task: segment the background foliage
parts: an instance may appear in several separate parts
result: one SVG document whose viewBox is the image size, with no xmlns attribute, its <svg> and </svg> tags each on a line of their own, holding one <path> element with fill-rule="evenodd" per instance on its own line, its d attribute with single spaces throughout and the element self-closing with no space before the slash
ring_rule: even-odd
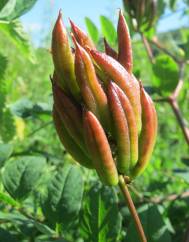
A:
<svg viewBox="0 0 189 242">
<path fill-rule="evenodd" d="M 53 70 L 50 53 L 47 48 L 35 48 L 30 42 L 28 36 L 24 32 L 19 17 L 32 8 L 37 0 L 0 0 L 0 47 L 0 81 L 0 202 L 0 241 L 77 241 L 109 242 L 122 241 L 132 242 L 138 240 L 134 225 L 122 197 L 117 189 L 104 186 L 99 183 L 95 173 L 77 165 L 61 145 L 56 135 L 51 116 L 52 98 L 49 77 Z M 188 122 L 184 119 L 189 117 L 189 86 L 188 77 L 189 69 L 188 65 L 189 53 L 189 29 L 181 28 L 165 33 L 158 33 L 156 29 L 159 20 L 164 17 L 165 9 L 169 9 L 172 13 L 177 10 L 178 0 L 160 0 L 158 6 L 158 12 L 155 26 L 140 35 L 131 30 L 134 58 L 134 74 L 141 79 L 156 102 L 159 124 L 158 138 L 151 162 L 145 173 L 134 182 L 130 188 L 141 218 L 145 231 L 150 242 L 179 242 L 183 240 L 189 225 L 189 153 L 188 145 L 170 103 L 166 100 L 177 86 L 180 75 L 180 63 L 184 63 L 184 69 L 182 75 L 184 83 L 177 100 L 184 123 L 188 128 Z M 89 35 L 102 51 L 102 36 L 105 36 L 112 47 L 116 48 L 117 44 L 116 29 L 110 19 L 105 16 L 100 16 L 101 29 L 98 29 L 90 18 L 86 17 L 86 25 Z M 154 59 L 150 59 L 142 41 L 143 35 L 152 49 Z M 183 0 L 184 7 L 183 16 L 189 15 L 188 1 Z M 158 36 L 161 48 L 154 44 L 154 36 Z"/>
</svg>

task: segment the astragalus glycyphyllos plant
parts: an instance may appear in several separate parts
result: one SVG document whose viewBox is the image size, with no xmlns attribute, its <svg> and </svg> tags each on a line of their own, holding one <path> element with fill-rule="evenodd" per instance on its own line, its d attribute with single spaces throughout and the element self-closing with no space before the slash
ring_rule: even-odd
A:
<svg viewBox="0 0 189 242">
<path fill-rule="evenodd" d="M 151 99 L 144 89 L 141 82 L 136 79 L 132 72 L 133 64 L 131 42 L 129 32 L 124 17 L 120 11 L 117 30 L 118 38 L 118 53 L 110 47 L 106 40 L 105 43 L 105 53 L 98 52 L 90 38 L 78 27 L 70 20 L 72 30 L 71 37 L 75 48 L 70 48 L 67 31 L 62 22 L 62 17 L 60 12 L 53 31 L 52 38 L 52 55 L 55 69 L 52 79 L 52 86 L 54 102 L 53 111 L 53 116 L 56 129 L 60 139 L 66 149 L 76 161 L 87 168 L 96 169 L 101 181 L 107 185 L 116 185 L 119 183 L 123 192 L 125 191 L 123 177 L 126 176 L 129 182 L 143 172 L 149 161 L 152 153 L 155 142 L 157 130 L 157 118 L 155 109 Z"/>
</svg>

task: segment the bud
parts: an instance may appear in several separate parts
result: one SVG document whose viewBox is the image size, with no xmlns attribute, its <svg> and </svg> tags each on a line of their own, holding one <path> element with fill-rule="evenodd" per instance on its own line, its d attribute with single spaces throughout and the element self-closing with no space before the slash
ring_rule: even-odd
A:
<svg viewBox="0 0 189 242">
<path fill-rule="evenodd" d="M 118 175 L 122 174 L 132 179 L 141 174 L 149 162 L 155 144 L 157 129 L 157 120 L 155 108 L 151 99 L 144 89 L 141 83 L 136 79 L 132 73 L 133 62 L 130 36 L 127 25 L 120 10 L 117 30 L 118 36 L 118 54 L 108 43 L 104 38 L 105 53 L 98 52 L 89 37 L 71 21 L 72 32 L 71 35 L 75 47 L 73 53 L 69 46 L 67 33 L 59 15 L 53 31 L 52 44 L 52 51 L 55 70 L 52 80 L 52 86 L 54 103 L 53 110 L 53 117 L 55 126 L 60 139 L 65 148 L 77 162 L 88 168 L 95 169 L 102 182 L 108 185 L 116 185 L 118 182 Z"/>
<path fill-rule="evenodd" d="M 153 25 L 156 17 L 156 7 L 157 1 L 155 0 L 135 0 L 137 1 L 129 0 L 123 0 L 123 3 L 126 11 L 131 19 L 131 22 L 134 30 L 138 32 L 142 31 L 146 31 L 150 29 Z"/>
</svg>

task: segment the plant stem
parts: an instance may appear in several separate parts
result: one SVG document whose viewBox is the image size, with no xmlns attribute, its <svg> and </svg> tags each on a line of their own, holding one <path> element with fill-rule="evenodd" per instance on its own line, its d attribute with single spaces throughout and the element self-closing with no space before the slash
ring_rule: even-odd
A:
<svg viewBox="0 0 189 242">
<path fill-rule="evenodd" d="M 179 124 L 181 128 L 186 141 L 189 146 L 189 129 L 186 125 L 181 113 L 180 110 L 177 100 L 173 99 L 172 98 L 169 102 L 176 117 Z"/>
<path fill-rule="evenodd" d="M 147 241 L 142 225 L 138 215 L 132 199 L 126 183 L 125 184 L 124 178 L 121 174 L 119 177 L 119 186 L 122 192 L 129 209 L 132 216 L 134 220 L 137 231 L 141 242 L 147 242 Z"/>
<path fill-rule="evenodd" d="M 147 53 L 149 59 L 152 64 L 154 64 L 154 58 L 152 49 L 148 41 L 144 35 L 143 33 L 139 33 L 141 34 L 141 38 Z"/>
</svg>

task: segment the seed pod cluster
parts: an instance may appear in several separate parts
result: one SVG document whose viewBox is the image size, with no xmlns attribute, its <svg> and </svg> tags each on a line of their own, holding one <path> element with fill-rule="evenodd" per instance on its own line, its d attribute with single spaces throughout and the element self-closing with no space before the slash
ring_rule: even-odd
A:
<svg viewBox="0 0 189 242">
<path fill-rule="evenodd" d="M 123 3 L 126 11 L 129 15 L 134 30 L 139 32 L 142 31 L 146 31 L 150 29 L 152 27 L 156 17 L 157 0 L 123 0 Z"/>
<path fill-rule="evenodd" d="M 77 26 L 71 21 L 73 48 L 70 47 L 67 31 L 62 21 L 62 17 L 60 12 L 53 31 L 52 38 L 52 54 L 54 65 L 54 73 L 52 79 L 52 87 L 54 103 L 53 108 L 53 117 L 55 126 L 59 137 L 65 148 L 75 160 L 85 167 L 96 170 L 102 182 L 108 185 L 117 185 L 119 174 L 123 174 L 132 180 L 138 175 L 142 173 L 149 161 L 152 153 L 156 138 L 157 128 L 157 118 L 155 109 L 151 99 L 144 89 L 141 83 L 136 79 L 132 73 L 133 64 L 131 42 L 128 28 L 123 15 L 120 10 L 117 30 L 118 38 L 118 53 L 112 49 L 106 40 L 104 40 L 105 48 L 105 53 L 98 52 L 90 38 Z"/>
</svg>

